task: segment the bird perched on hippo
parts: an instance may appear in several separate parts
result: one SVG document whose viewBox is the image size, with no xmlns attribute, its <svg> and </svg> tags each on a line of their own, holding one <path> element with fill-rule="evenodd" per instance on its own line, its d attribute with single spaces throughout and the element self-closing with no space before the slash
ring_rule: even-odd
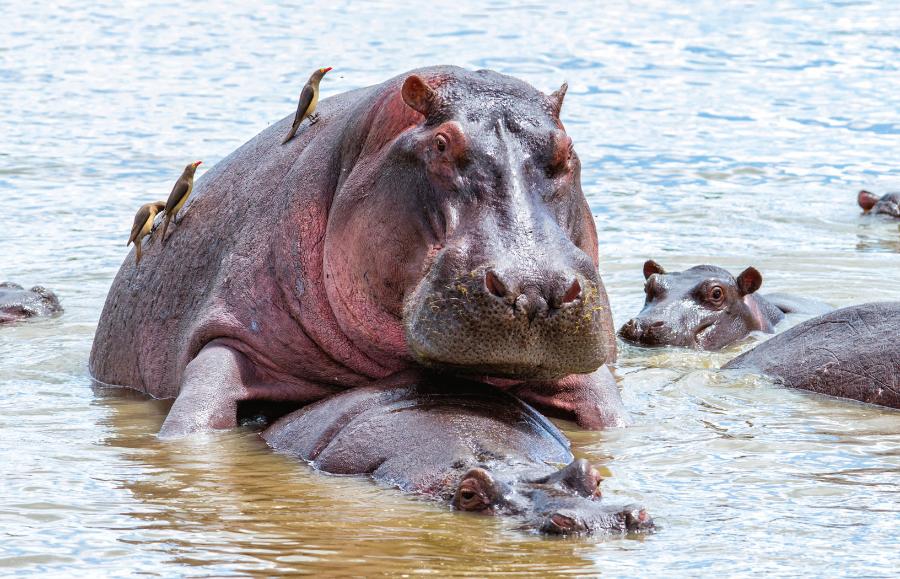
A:
<svg viewBox="0 0 900 579">
<path fill-rule="evenodd" d="M 644 346 L 678 346 L 706 350 L 717 350 L 745 337 L 752 331 L 773 333 L 775 326 L 788 313 L 820 314 L 830 311 L 831 307 L 819 301 L 785 294 L 769 294 L 765 296 L 756 293 L 762 284 L 762 276 L 756 268 L 748 267 L 736 276 L 717 266 L 699 265 L 680 272 L 668 272 L 654 260 L 647 260 L 643 266 L 646 300 L 641 312 L 622 326 L 618 334 L 628 342 Z"/>
<path fill-rule="evenodd" d="M 314 124 L 284 147 L 280 142 L 292 119 L 288 117 L 265 130 L 198 179 L 187 221 L 197 220 L 169 240 L 165 251 L 148 253 L 138 273 L 128 261 L 114 280 L 99 322 L 90 359 L 90 371 L 100 382 L 129 386 L 161 398 L 176 398 L 160 434 L 172 437 L 203 429 L 233 427 L 245 402 L 308 403 L 345 389 L 387 383 L 409 383 L 426 371 L 464 375 L 501 387 L 552 415 L 568 418 L 589 429 L 627 422 L 614 378 L 604 364 L 615 359 L 616 345 L 605 288 L 599 276 L 597 233 L 581 187 L 579 158 L 560 118 L 565 89 L 546 95 L 521 80 L 486 70 L 470 71 L 450 66 L 414 70 L 377 85 L 322 100 L 317 111 L 327 122 Z"/>
</svg>

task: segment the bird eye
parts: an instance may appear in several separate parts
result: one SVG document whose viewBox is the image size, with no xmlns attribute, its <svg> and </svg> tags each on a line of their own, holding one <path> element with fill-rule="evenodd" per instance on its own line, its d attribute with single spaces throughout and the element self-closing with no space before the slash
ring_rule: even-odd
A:
<svg viewBox="0 0 900 579">
<path fill-rule="evenodd" d="M 443 152 L 447 149 L 448 141 L 446 137 L 442 134 L 438 134 L 435 138 L 435 146 L 439 152 Z"/>
</svg>

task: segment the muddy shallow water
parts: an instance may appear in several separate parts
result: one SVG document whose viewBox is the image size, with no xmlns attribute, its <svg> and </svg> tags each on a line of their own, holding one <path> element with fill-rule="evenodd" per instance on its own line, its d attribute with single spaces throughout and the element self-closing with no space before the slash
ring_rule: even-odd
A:
<svg viewBox="0 0 900 579">
<path fill-rule="evenodd" d="M 250 431 L 238 430 L 167 444 L 154 439 L 169 404 L 92 388 L 85 364 L 105 293 L 122 259 L 133 212 L 142 203 L 166 196 L 185 162 L 204 159 L 200 174 L 268 124 L 292 112 L 299 87 L 314 67 L 335 66 L 322 88 L 326 95 L 382 80 L 417 65 L 448 63 L 515 74 L 548 91 L 569 80 L 563 118 L 582 158 L 584 187 L 596 215 L 604 276 L 618 325 L 637 311 L 642 303 L 640 264 L 650 256 L 671 270 L 710 261 L 737 272 L 751 264 L 763 271 L 765 290 L 806 294 L 837 306 L 900 297 L 900 222 L 859 216 L 855 191 L 900 189 L 900 168 L 897 164 L 900 14 L 889 2 L 775 2 L 724 9 L 714 2 L 624 4 L 521 5 L 503 0 L 482 4 L 464 1 L 424 11 L 377 3 L 322 3 L 309 9 L 283 2 L 252 8 L 236 2 L 186 9 L 183 4 L 46 4 L 30 14 L 22 4 L 5 3 L 0 52 L 0 279 L 56 289 L 67 311 L 62 317 L 0 329 L 0 575 L 274 575 L 296 571 L 354 574 L 417 572 L 440 574 L 553 573 L 624 575 L 892 575 L 900 565 L 900 413 L 774 387 L 761 380 L 724 375 L 715 369 L 759 336 L 718 354 L 622 347 L 618 368 L 624 399 L 636 422 L 632 428 L 595 433 L 566 429 L 578 453 L 605 467 L 605 494 L 644 503 L 660 524 L 660 533 L 639 539 L 547 539 L 522 533 L 507 522 L 458 514 L 358 479 L 324 476 L 268 451 Z"/>
</svg>

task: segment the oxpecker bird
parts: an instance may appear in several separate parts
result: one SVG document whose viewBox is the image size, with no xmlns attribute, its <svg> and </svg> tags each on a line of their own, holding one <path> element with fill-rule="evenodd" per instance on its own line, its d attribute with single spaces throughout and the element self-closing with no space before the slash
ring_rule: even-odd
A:
<svg viewBox="0 0 900 579">
<path fill-rule="evenodd" d="M 321 80 L 328 71 L 332 70 L 332 67 L 317 69 L 310 77 L 308 81 L 301 91 L 297 108 L 291 128 L 288 134 L 281 144 L 284 144 L 291 140 L 302 122 L 305 118 L 309 117 L 311 124 L 316 122 L 317 117 L 314 113 L 319 99 L 319 84 Z"/>
<path fill-rule="evenodd" d="M 184 171 L 175 184 L 165 206 L 165 219 L 162 234 L 162 242 L 166 243 L 166 234 L 167 228 L 171 219 L 176 218 L 178 213 L 185 203 L 192 191 L 195 171 L 202 161 L 195 161 L 185 167 Z"/>
<path fill-rule="evenodd" d="M 126 247 L 132 243 L 136 245 L 136 265 L 139 265 L 142 254 L 142 239 L 151 233 L 155 217 L 160 212 L 165 208 L 165 203 L 161 201 L 154 202 L 142 205 L 135 215 L 131 233 L 127 243 Z"/>
</svg>

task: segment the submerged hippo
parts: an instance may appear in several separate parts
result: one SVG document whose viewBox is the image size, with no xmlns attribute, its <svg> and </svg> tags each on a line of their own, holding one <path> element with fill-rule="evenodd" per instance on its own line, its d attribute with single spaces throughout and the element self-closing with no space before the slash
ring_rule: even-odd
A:
<svg viewBox="0 0 900 579">
<path fill-rule="evenodd" d="M 900 407 L 900 301 L 864 304 L 845 308 L 808 320 L 761 344 L 729 362 L 722 368 L 729 369 L 748 369 L 771 377 L 787 386 L 894 408 Z"/>
<path fill-rule="evenodd" d="M 769 294 L 764 297 L 755 293 L 762 285 L 762 277 L 758 270 L 750 266 L 735 277 L 723 268 L 710 265 L 698 265 L 681 272 L 667 272 L 655 261 L 649 260 L 643 265 L 646 299 L 642 311 L 622 326 L 618 334 L 626 341 L 645 346 L 679 346 L 705 350 L 719 349 L 745 337 L 752 331 L 774 332 L 774 326 L 788 313 L 822 314 L 833 309 L 823 302 L 781 294 Z"/>
<path fill-rule="evenodd" d="M 900 192 L 890 193 L 880 197 L 866 190 L 861 190 L 858 194 L 858 203 L 864 212 L 872 214 L 882 214 L 900 218 Z"/>
<path fill-rule="evenodd" d="M 647 532 L 653 528 L 652 520 L 640 506 L 613 507 L 600 500 L 600 474 L 584 460 L 574 460 L 565 437 L 555 426 L 529 406 L 503 392 L 483 385 L 458 381 L 384 389 L 365 387 L 341 393 L 285 416 L 261 434 L 274 450 L 310 462 L 315 468 L 328 473 L 344 475 L 369 475 L 380 482 L 451 504 L 455 510 L 520 517 L 526 528 L 554 534 Z"/>
<path fill-rule="evenodd" d="M 63 310 L 57 297 L 53 292 L 41 286 L 36 286 L 27 291 L 20 285 L 9 282 L 2 282 L 0 286 L 0 324 L 18 321 L 34 317 L 51 316 L 62 312 Z"/>
<path fill-rule="evenodd" d="M 345 389 L 369 385 L 417 367 L 476 377 L 507 389 L 553 415 L 571 418 L 587 429 L 626 423 L 616 384 L 604 364 L 615 359 L 616 347 L 606 292 L 598 273 L 598 246 L 594 221 L 580 185 L 580 163 L 559 116 L 566 87 L 548 96 L 517 79 L 486 70 L 472 72 L 450 66 L 418 69 L 380 84 L 326 99 L 317 106 L 320 120 L 282 147 L 291 116 L 268 128 L 199 178 L 183 219 L 166 243 L 150 245 L 138 270 L 130 254 L 113 282 L 97 330 L 90 359 L 91 374 L 100 382 L 133 387 L 160 398 L 177 398 L 160 432 L 171 437 L 200 429 L 232 427 L 244 402 L 308 403 Z"/>
</svg>

